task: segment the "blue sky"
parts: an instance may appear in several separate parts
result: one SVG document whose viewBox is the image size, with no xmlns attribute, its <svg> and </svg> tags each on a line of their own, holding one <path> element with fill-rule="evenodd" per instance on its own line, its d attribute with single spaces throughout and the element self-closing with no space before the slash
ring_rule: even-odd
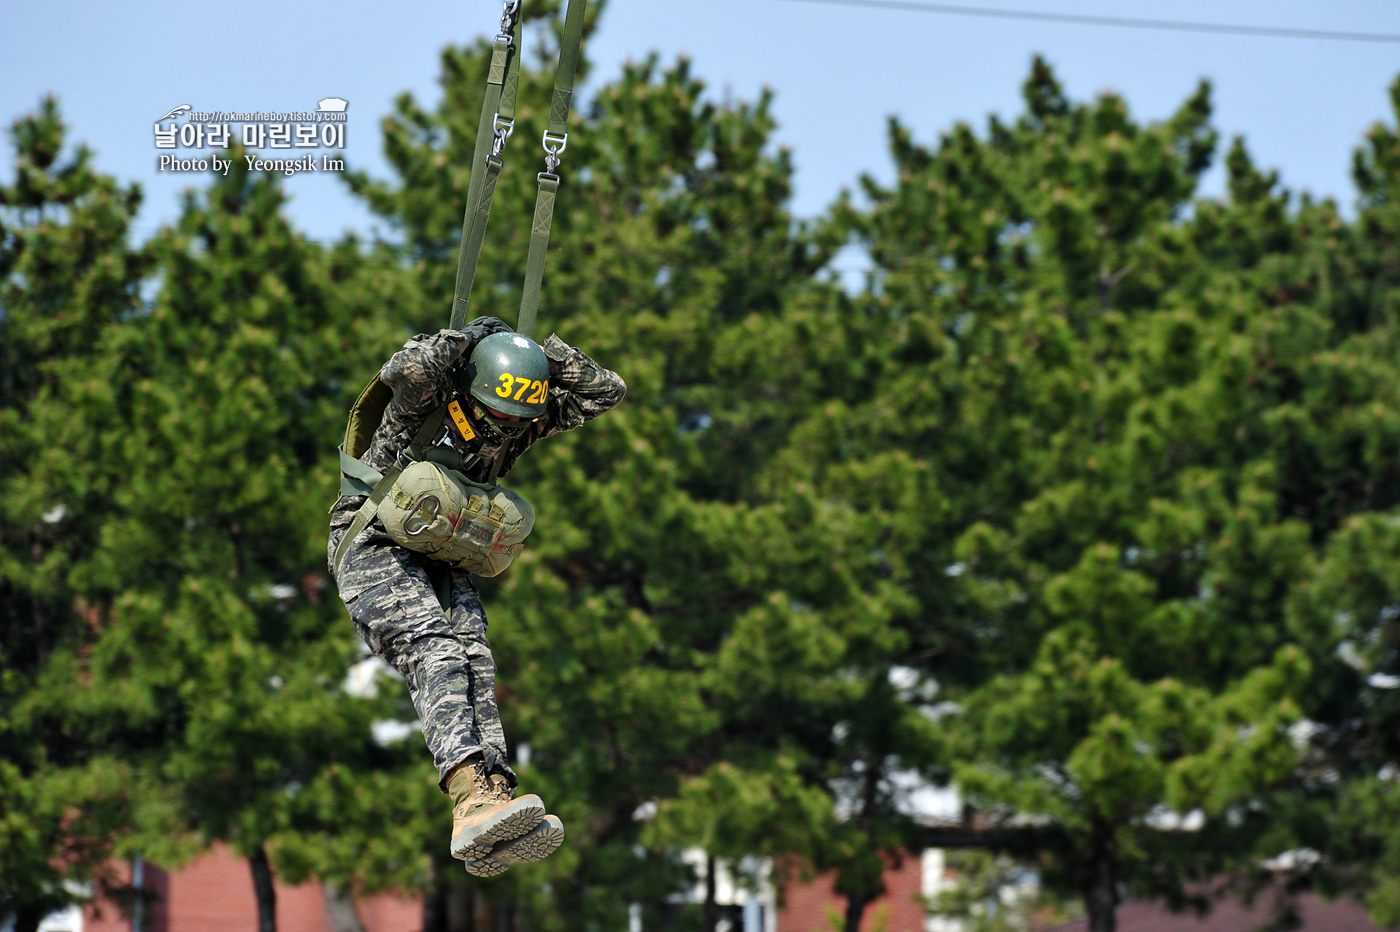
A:
<svg viewBox="0 0 1400 932">
<path fill-rule="evenodd" d="M 1350 205 L 1349 156 L 1369 124 L 1392 119 L 1386 89 L 1400 71 L 1400 45 L 1173 33 L 840 7 L 782 0 L 612 0 L 586 53 L 597 63 L 590 85 L 615 77 L 624 61 L 658 51 L 667 62 L 684 53 L 717 97 L 751 98 L 767 85 L 777 93 L 778 141 L 793 148 L 797 170 L 794 209 L 800 216 L 818 213 L 862 172 L 889 180 L 884 121 L 894 113 L 926 143 L 960 119 L 981 127 L 990 112 L 1012 117 L 1020 110 L 1019 87 L 1035 52 L 1050 59 L 1073 97 L 1085 98 L 1112 87 L 1142 119 L 1163 119 L 1207 76 L 1215 83 L 1216 124 L 1224 137 L 1242 133 L 1259 163 L 1280 169 L 1284 184 Z M 100 169 L 142 184 L 147 198 L 137 229 L 144 236 L 177 214 L 179 191 L 201 179 L 158 172 L 151 123 L 171 108 L 187 102 L 197 110 L 310 110 L 327 95 L 350 100 L 347 161 L 383 176 L 377 124 L 402 90 L 434 103 L 439 49 L 494 29 L 501 5 L 495 0 L 276 3 L 259 0 L 198 3 L 0 2 L 0 117 L 8 124 L 50 91 L 59 98 L 73 137 L 95 148 Z M 967 6 L 1400 34 L 1400 4 L 1390 0 L 1156 0 L 962 0 Z M 331 240 L 350 227 L 368 234 L 375 222 L 334 177 L 324 175 L 289 179 L 293 221 L 315 238 Z M 1206 180 L 1205 193 L 1220 192 L 1217 170 Z M 532 160 L 527 146 L 515 144 L 512 156 Z"/>
</svg>

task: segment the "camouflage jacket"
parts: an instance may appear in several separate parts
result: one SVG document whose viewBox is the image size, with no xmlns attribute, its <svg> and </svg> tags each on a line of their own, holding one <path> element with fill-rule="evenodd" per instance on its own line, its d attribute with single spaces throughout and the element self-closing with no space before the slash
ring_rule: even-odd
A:
<svg viewBox="0 0 1400 932">
<path fill-rule="evenodd" d="M 393 396 L 361 460 L 383 473 L 410 444 L 425 419 L 452 398 L 454 368 L 484 336 L 511 329 L 497 318 L 477 318 L 458 331 L 445 329 L 433 335 L 418 334 L 382 367 L 379 378 L 393 389 Z M 550 389 L 546 411 L 526 432 L 510 442 L 499 475 L 508 473 L 519 456 L 538 440 L 576 427 L 618 405 L 624 397 L 627 388 L 621 376 L 598 365 L 584 353 L 552 335 L 541 345 L 549 361 Z M 468 464 L 490 464 L 500 453 L 500 443 L 492 444 L 480 435 L 467 441 L 447 417 L 432 445 L 453 447 Z M 347 525 L 366 497 L 362 496 L 342 497 L 333 509 L 332 529 Z"/>
</svg>

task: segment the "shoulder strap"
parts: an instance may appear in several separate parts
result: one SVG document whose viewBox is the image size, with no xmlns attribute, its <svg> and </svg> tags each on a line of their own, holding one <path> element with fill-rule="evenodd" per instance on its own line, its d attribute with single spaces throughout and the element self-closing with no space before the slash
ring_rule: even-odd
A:
<svg viewBox="0 0 1400 932">
<path fill-rule="evenodd" d="M 549 126 L 543 135 L 542 144 L 546 154 L 546 170 L 538 175 L 538 191 L 526 268 L 526 274 L 516 332 L 532 338 L 539 306 L 545 262 L 560 178 L 557 173 L 561 154 L 567 148 L 568 136 L 567 129 L 576 69 L 583 29 L 586 0 L 569 0 L 551 104 Z"/>
<path fill-rule="evenodd" d="M 414 461 L 421 461 L 429 444 L 443 424 L 447 414 L 447 405 L 442 405 L 429 414 L 411 441 L 407 451 L 410 459 Z"/>
<path fill-rule="evenodd" d="M 361 461 L 348 457 L 343 448 L 340 452 L 343 472 L 348 458 L 360 464 L 352 478 L 367 484 L 368 476 L 378 476 L 377 482 L 369 493 L 369 497 L 361 506 L 336 548 L 333 563 L 334 572 L 337 576 L 345 554 L 354 538 L 374 520 L 378 507 L 408 463 L 422 458 L 423 452 L 443 422 L 446 412 L 445 404 L 428 415 L 410 443 L 409 447 L 388 470 L 381 475 Z M 342 491 L 346 488 L 344 476 L 342 482 Z"/>
<path fill-rule="evenodd" d="M 361 456 L 368 448 L 374 432 L 381 423 L 383 412 L 393 398 L 393 390 L 381 380 L 377 372 L 361 392 L 351 409 L 342 446 L 343 450 L 353 457 Z"/>
<path fill-rule="evenodd" d="M 497 456 L 494 460 L 492 466 L 487 482 L 487 486 L 495 486 L 497 478 L 513 443 L 513 439 L 508 438 L 503 444 Z"/>
<path fill-rule="evenodd" d="M 371 494 L 382 475 L 362 460 L 350 455 L 343 444 L 338 448 L 341 474 L 340 497 Z"/>
<path fill-rule="evenodd" d="M 471 172 L 463 223 L 456 283 L 449 327 L 459 330 L 466 321 L 469 299 L 490 213 L 498 176 L 503 166 L 502 154 L 507 140 L 513 131 L 519 76 L 518 45 L 521 24 L 516 16 L 521 0 L 506 0 L 500 31 L 493 41 L 493 52 L 473 156 L 476 163 Z"/>
</svg>

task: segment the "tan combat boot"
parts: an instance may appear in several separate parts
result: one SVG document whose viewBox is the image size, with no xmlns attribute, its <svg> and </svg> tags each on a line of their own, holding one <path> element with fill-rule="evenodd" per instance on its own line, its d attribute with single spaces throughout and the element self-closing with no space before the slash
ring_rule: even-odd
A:
<svg viewBox="0 0 1400 932">
<path fill-rule="evenodd" d="M 468 860 L 465 865 L 467 873 L 480 877 L 489 877 L 505 872 L 512 864 L 537 861 L 549 856 L 560 846 L 564 837 L 562 821 L 554 815 L 547 815 L 534 829 L 515 839 L 500 843 L 484 858 Z"/>
<path fill-rule="evenodd" d="M 487 776 L 481 760 L 467 761 L 455 769 L 448 779 L 448 792 L 453 802 L 453 834 L 450 849 L 453 858 L 474 861 L 485 858 L 497 843 L 514 839 L 526 834 L 536 827 L 547 813 L 540 798 L 532 794 L 512 800 L 513 790 L 502 776 Z"/>
</svg>

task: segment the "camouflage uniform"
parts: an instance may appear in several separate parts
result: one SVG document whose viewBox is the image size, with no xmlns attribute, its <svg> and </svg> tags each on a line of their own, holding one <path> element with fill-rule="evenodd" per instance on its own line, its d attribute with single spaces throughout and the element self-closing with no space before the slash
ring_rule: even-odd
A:
<svg viewBox="0 0 1400 932">
<path fill-rule="evenodd" d="M 337 578 L 340 594 L 364 643 L 405 677 L 441 782 L 465 759 L 481 754 L 490 773 L 502 774 L 514 785 L 494 694 L 495 667 L 486 637 L 487 621 L 478 593 L 468 572 L 449 567 L 395 544 L 376 520 L 360 533 L 347 550 Z M 382 369 L 379 378 L 393 389 L 393 396 L 362 460 L 382 472 L 406 449 L 425 419 L 452 398 L 452 369 L 486 335 L 511 329 L 495 318 L 478 318 L 461 330 L 414 336 Z M 499 474 L 505 475 L 522 452 L 539 439 L 574 428 L 616 406 L 627 391 L 623 380 L 553 335 L 542 345 L 550 365 L 550 391 L 546 411 L 523 435 L 510 442 Z M 447 418 L 433 445 L 451 445 L 461 456 L 471 478 L 485 479 L 502 445 L 486 438 L 483 431 L 467 442 Z M 340 499 L 332 513 L 328 558 L 334 575 L 333 554 L 365 496 L 351 496 Z M 450 612 L 442 611 L 433 582 L 445 571 L 451 574 Z"/>
</svg>

